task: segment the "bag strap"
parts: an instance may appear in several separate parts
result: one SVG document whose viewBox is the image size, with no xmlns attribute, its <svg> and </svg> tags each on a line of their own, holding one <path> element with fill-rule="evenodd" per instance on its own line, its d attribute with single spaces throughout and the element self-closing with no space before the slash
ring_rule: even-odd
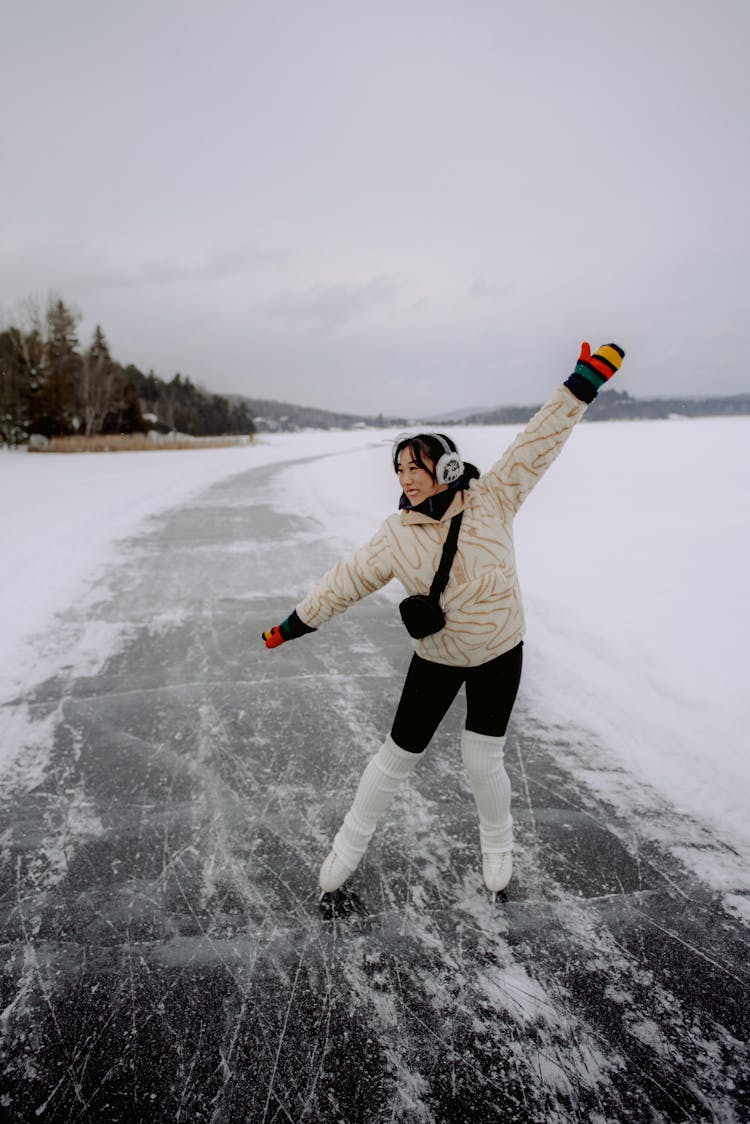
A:
<svg viewBox="0 0 750 1124">
<path fill-rule="evenodd" d="M 450 571 L 457 548 L 458 537 L 463 515 L 463 510 L 451 519 L 451 523 L 447 537 L 444 544 L 439 565 L 429 591 L 429 598 L 438 603 L 444 591 L 448 581 Z"/>
</svg>

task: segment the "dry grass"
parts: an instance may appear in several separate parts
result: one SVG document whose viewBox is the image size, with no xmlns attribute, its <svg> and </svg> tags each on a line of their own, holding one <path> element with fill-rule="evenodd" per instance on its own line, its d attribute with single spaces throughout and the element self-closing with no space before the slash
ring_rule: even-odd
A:
<svg viewBox="0 0 750 1124">
<path fill-rule="evenodd" d="M 30 447 L 29 452 L 68 453 L 93 452 L 116 452 L 211 448 L 248 445 L 253 443 L 253 436 L 237 436 L 193 437 L 182 435 L 174 437 L 167 435 L 149 436 L 138 434 L 126 435 L 108 435 L 53 437 L 44 448 Z"/>
</svg>

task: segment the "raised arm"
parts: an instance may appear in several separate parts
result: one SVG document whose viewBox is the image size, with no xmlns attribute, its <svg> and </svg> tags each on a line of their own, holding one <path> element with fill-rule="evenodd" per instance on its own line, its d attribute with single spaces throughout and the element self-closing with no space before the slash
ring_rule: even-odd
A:
<svg viewBox="0 0 750 1124">
<path fill-rule="evenodd" d="M 558 455 L 573 429 L 597 394 L 599 389 L 619 368 L 625 353 L 617 344 L 602 345 L 592 356 L 589 343 L 584 342 L 574 371 L 565 382 L 539 410 L 483 479 L 499 496 L 502 503 L 515 513 Z"/>
<path fill-rule="evenodd" d="M 328 571 L 282 623 L 262 633 L 267 648 L 277 647 L 287 641 L 314 631 L 333 616 L 344 611 L 359 600 L 387 584 L 393 576 L 392 555 L 385 532 L 382 527 L 372 539 L 351 555 L 342 559 Z"/>
</svg>

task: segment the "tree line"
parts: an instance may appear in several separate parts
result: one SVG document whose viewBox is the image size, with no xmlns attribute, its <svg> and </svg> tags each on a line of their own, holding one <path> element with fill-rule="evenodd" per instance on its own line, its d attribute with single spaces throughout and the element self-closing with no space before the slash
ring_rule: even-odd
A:
<svg viewBox="0 0 750 1124">
<path fill-rule="evenodd" d="M 52 298 L 43 313 L 37 306 L 28 306 L 22 324 L 8 323 L 0 332 L 0 444 L 23 445 L 32 434 L 54 436 L 144 433 L 154 429 L 200 436 L 253 433 L 255 425 L 245 403 L 207 392 L 179 373 L 167 382 L 151 371 L 145 374 L 132 364 L 122 365 L 112 357 L 103 329 L 97 324 L 88 347 L 82 347 L 78 337 L 80 314 L 59 298 Z"/>
<path fill-rule="evenodd" d="M 717 397 L 640 399 L 632 397 L 627 391 L 621 391 L 608 387 L 592 403 L 586 413 L 586 421 L 669 419 L 683 417 L 734 416 L 750 414 L 750 394 Z M 523 424 L 541 407 L 537 404 L 522 406 L 502 406 L 463 416 L 458 424 L 482 425 Z M 456 424 L 445 420 L 445 425 Z"/>
</svg>

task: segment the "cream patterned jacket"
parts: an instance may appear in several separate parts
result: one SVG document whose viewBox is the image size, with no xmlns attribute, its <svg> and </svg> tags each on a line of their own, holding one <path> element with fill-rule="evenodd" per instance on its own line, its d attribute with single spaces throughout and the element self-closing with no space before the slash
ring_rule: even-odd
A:
<svg viewBox="0 0 750 1124">
<path fill-rule="evenodd" d="M 302 621 L 315 628 L 397 577 L 409 595 L 428 592 L 438 565 L 451 517 L 464 509 L 457 550 L 442 601 L 447 623 L 440 632 L 413 642 L 415 650 L 425 660 L 457 666 L 479 666 L 516 646 L 525 632 L 524 616 L 514 554 L 513 521 L 518 509 L 560 451 L 587 406 L 562 386 L 535 415 L 492 468 L 455 497 L 439 522 L 417 511 L 402 510 L 390 516 L 368 543 L 336 564 L 295 608 Z"/>
</svg>

